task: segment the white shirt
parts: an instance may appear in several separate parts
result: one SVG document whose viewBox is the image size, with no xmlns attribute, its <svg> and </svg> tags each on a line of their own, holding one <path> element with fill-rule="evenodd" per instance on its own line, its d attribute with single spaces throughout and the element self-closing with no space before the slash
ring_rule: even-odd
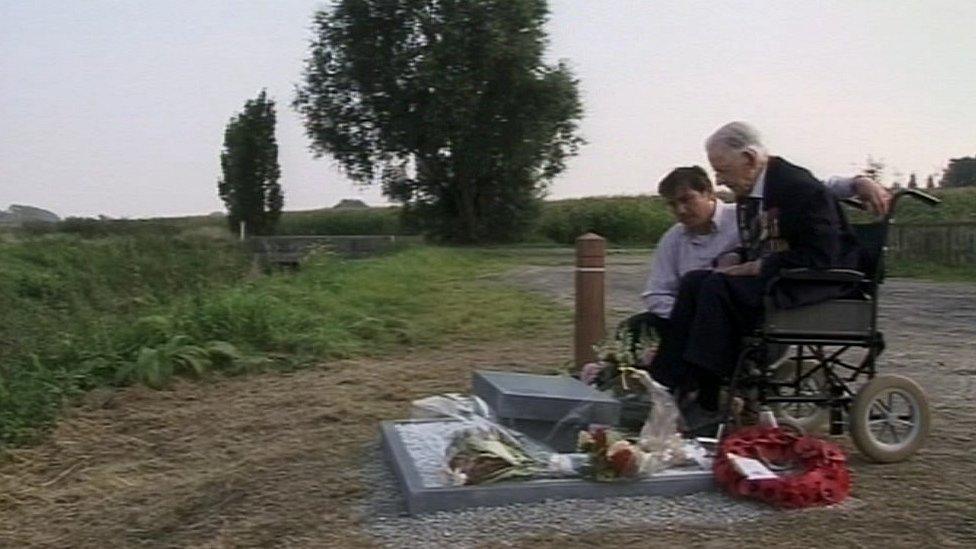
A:
<svg viewBox="0 0 976 549">
<path fill-rule="evenodd" d="M 721 255 L 737 248 L 740 244 L 735 205 L 717 201 L 711 224 L 712 230 L 705 234 L 697 234 L 690 231 L 681 223 L 675 223 L 659 240 L 651 261 L 649 275 L 641 298 L 648 311 L 663 318 L 669 318 L 676 297 L 681 276 L 692 270 L 712 268 L 712 261 Z M 825 184 L 832 193 L 839 198 L 851 197 L 855 194 L 853 178 L 835 177 L 828 178 Z M 761 198 L 765 180 L 765 170 L 763 170 L 749 196 Z"/>
<path fill-rule="evenodd" d="M 758 175 L 755 183 L 749 195 L 750 198 L 756 198 L 763 199 L 764 188 L 766 172 L 766 166 L 763 166 L 763 168 Z"/>
<path fill-rule="evenodd" d="M 640 296 L 649 311 L 664 318 L 669 318 L 677 293 L 680 278 L 689 271 L 710 268 L 713 259 L 740 246 L 735 204 L 730 204 L 717 200 L 711 223 L 712 230 L 704 234 L 699 234 L 689 231 L 686 226 L 680 223 L 674 224 L 659 240 L 651 262 L 650 271 L 645 290 Z"/>
</svg>

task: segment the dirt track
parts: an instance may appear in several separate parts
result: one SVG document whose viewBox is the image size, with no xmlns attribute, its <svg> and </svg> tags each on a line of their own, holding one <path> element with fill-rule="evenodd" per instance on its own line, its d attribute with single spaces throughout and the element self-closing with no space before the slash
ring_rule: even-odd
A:
<svg viewBox="0 0 976 549">
<path fill-rule="evenodd" d="M 181 383 L 166 392 L 139 388 L 89 395 L 41 446 L 14 452 L 10 461 L 0 465 L 0 547 L 255 546 L 347 547 L 373 545 L 359 527 L 358 504 L 366 492 L 357 475 L 363 447 L 375 439 L 377 420 L 405 416 L 410 399 L 448 390 L 467 390 L 471 370 L 487 367 L 539 372 L 556 371 L 570 356 L 569 324 L 519 340 L 456 347 L 379 360 L 346 361 L 288 374 L 272 373 L 205 383 Z M 888 546 L 973 545 L 976 541 L 976 462 L 976 286 L 896 281 L 886 284 L 882 321 L 889 342 L 884 371 L 911 375 L 929 391 L 935 415 L 931 441 L 914 459 L 898 465 L 867 465 L 854 452 L 855 497 L 862 503 L 844 514 L 811 512 L 785 513 L 773 520 L 705 529 L 663 526 L 650 530 L 606 531 L 570 537 L 555 532 L 525 540 L 524 546 L 731 546 L 735 545 Z M 622 316 L 643 280 L 643 259 L 615 258 L 610 271 L 610 302 Z M 512 281 L 566 298 L 571 290 L 570 269 L 539 265 L 514 274 Z"/>
</svg>

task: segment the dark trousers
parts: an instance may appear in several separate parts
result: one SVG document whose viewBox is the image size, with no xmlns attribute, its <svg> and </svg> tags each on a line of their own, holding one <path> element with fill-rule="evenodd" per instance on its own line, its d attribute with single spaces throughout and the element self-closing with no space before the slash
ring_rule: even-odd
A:
<svg viewBox="0 0 976 549">
<path fill-rule="evenodd" d="M 756 277 L 730 276 L 706 270 L 689 272 L 682 278 L 670 321 L 671 327 L 670 337 L 662 341 L 652 365 L 652 374 L 658 381 L 676 389 L 685 390 L 700 389 L 699 403 L 712 410 L 717 405 L 718 387 L 733 371 L 743 336 L 751 332 L 759 322 L 762 314 L 762 282 Z"/>
</svg>

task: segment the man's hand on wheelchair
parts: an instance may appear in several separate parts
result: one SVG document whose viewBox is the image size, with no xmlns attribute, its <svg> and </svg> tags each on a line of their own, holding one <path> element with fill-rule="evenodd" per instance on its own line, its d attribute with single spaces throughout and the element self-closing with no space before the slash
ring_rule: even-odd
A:
<svg viewBox="0 0 976 549">
<path fill-rule="evenodd" d="M 715 269 L 717 272 L 731 276 L 757 276 L 760 274 L 761 260 L 756 260 Z"/>
<path fill-rule="evenodd" d="M 863 203 L 867 205 L 868 209 L 877 215 L 884 215 L 888 213 L 892 196 L 890 192 L 871 178 L 865 175 L 859 175 L 853 179 L 854 190 L 856 195 Z"/>
</svg>

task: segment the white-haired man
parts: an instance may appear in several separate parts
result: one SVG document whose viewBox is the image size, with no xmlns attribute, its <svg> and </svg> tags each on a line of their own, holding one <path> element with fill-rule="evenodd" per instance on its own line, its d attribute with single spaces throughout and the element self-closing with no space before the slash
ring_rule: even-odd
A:
<svg viewBox="0 0 976 549">
<path fill-rule="evenodd" d="M 685 418 L 691 427 L 717 418 L 719 388 L 734 366 L 742 337 L 754 329 L 762 314 L 764 287 L 785 268 L 858 268 L 861 257 L 860 249 L 840 208 L 825 186 L 806 170 L 767 153 L 756 130 L 743 122 L 733 122 L 718 129 L 706 142 L 706 150 L 718 183 L 726 185 L 735 193 L 737 201 L 737 222 L 743 245 L 738 264 L 713 270 L 693 271 L 682 277 L 671 315 L 671 336 L 662 343 L 652 369 L 654 375 L 673 379 L 678 388 L 698 388 L 697 406 Z M 793 307 L 839 296 L 851 290 L 840 286 L 823 285 L 815 287 L 799 287 L 775 296 L 779 307 Z"/>
<path fill-rule="evenodd" d="M 720 257 L 743 247 L 736 220 L 736 205 L 723 203 L 716 195 L 711 181 L 705 171 L 697 166 L 674 168 L 658 185 L 658 194 L 664 199 L 676 222 L 662 237 L 657 244 L 644 290 L 640 296 L 647 310 L 627 318 L 618 329 L 618 334 L 626 333 L 630 339 L 631 348 L 636 349 L 638 342 L 653 332 L 662 340 L 669 336 L 671 310 L 676 298 L 681 277 L 691 271 L 711 268 L 717 265 Z M 868 177 L 862 175 L 850 177 L 832 176 L 823 182 L 837 198 L 858 197 L 880 213 L 884 212 L 890 195 L 885 189 Z M 672 385 L 662 374 L 657 381 Z M 594 374 L 590 372 L 586 379 L 592 378 Z"/>
</svg>

